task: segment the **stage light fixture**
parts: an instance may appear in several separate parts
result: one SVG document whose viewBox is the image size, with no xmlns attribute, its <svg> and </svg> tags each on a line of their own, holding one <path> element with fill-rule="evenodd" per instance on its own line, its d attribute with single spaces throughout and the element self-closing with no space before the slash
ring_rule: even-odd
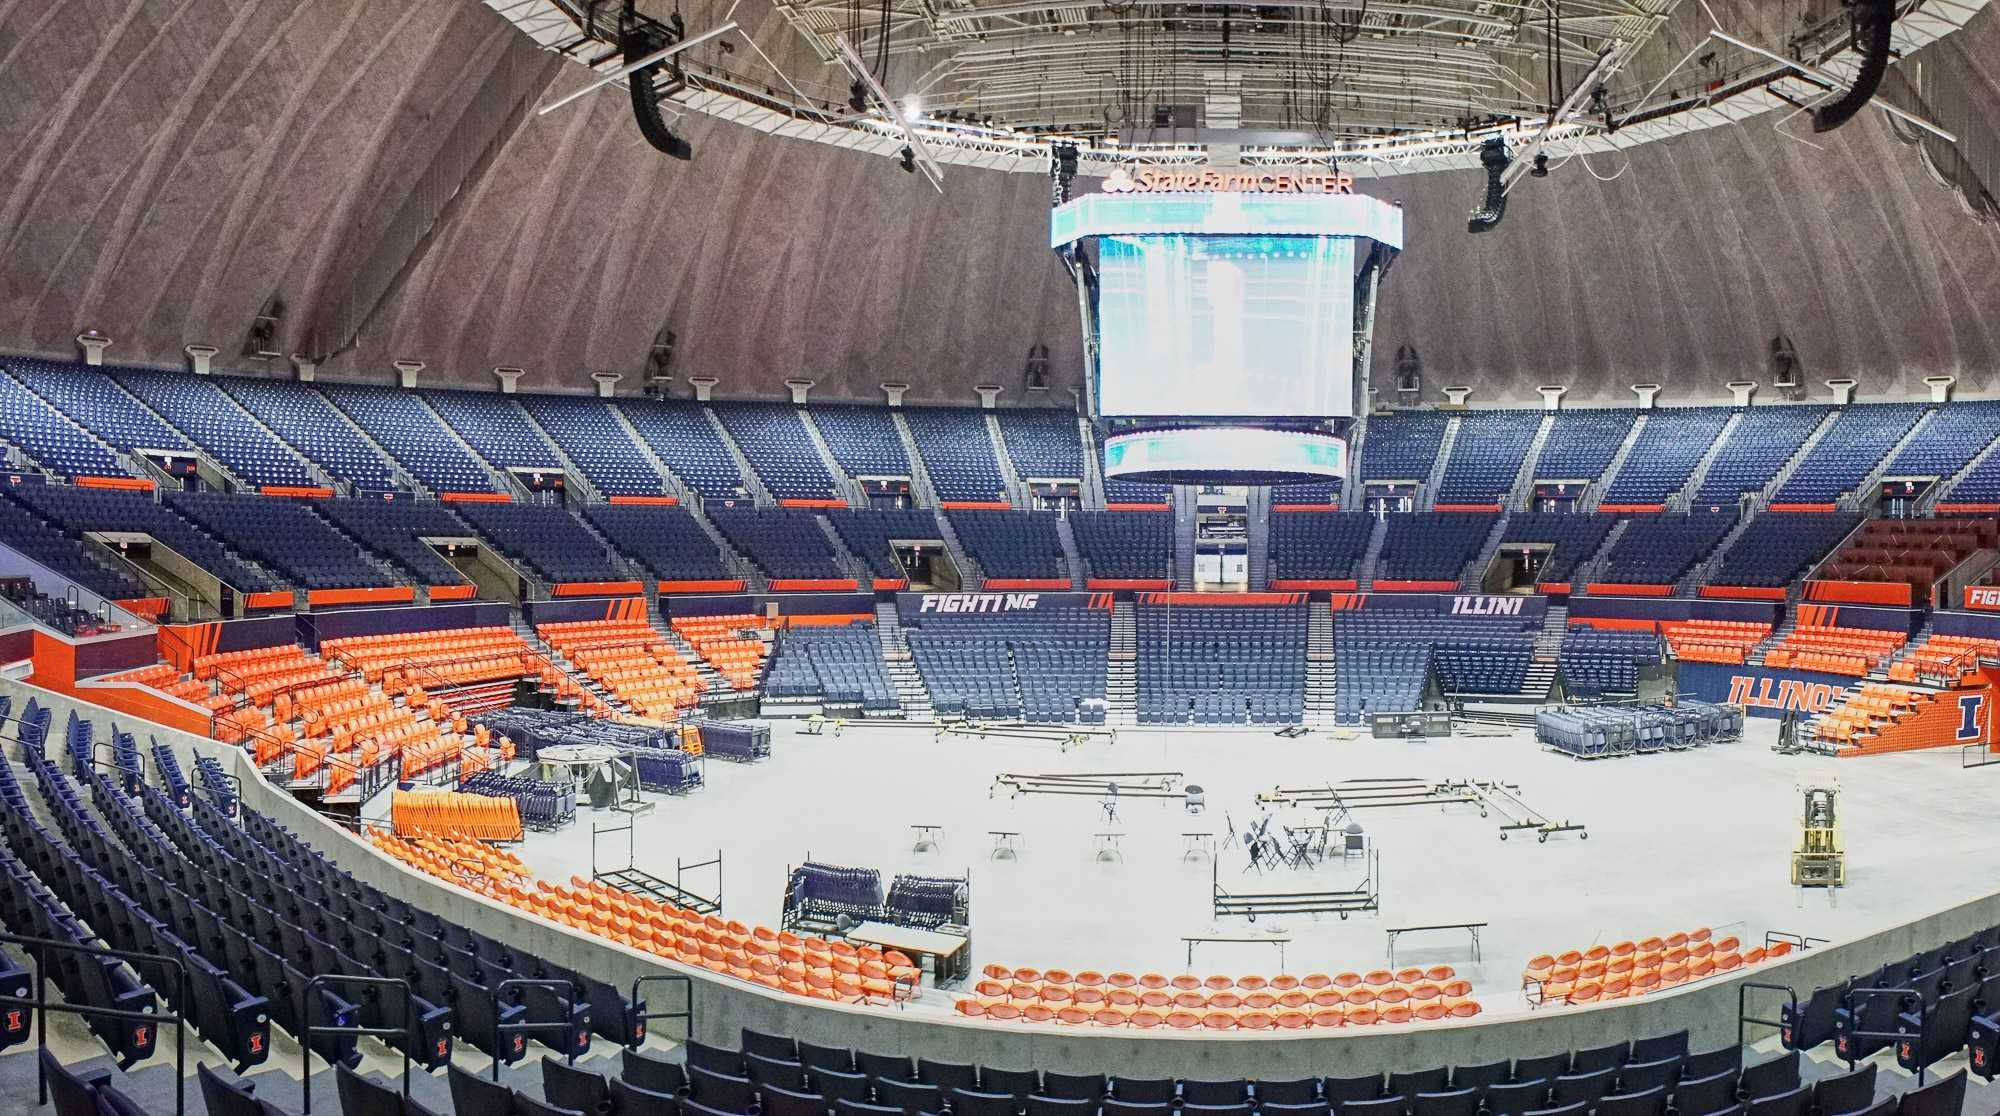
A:
<svg viewBox="0 0 2000 1116">
<path fill-rule="evenodd" d="M 901 148 L 899 155 L 899 166 L 907 173 L 915 173 L 916 168 L 914 150 L 906 145 Z"/>
<path fill-rule="evenodd" d="M 1530 175 L 1539 178 L 1546 178 L 1549 174 L 1547 153 L 1536 153 Z"/>
<path fill-rule="evenodd" d="M 1840 99 L 1813 110 L 1813 129 L 1816 134 L 1831 131 L 1846 123 L 1872 100 L 1885 74 L 1892 50 L 1891 28 L 1898 12 L 1894 0 L 1849 0 L 1852 46 L 1862 57 L 1852 86 Z"/>
<path fill-rule="evenodd" d="M 1480 158 L 1487 177 L 1487 185 L 1481 206 L 1473 211 L 1468 221 L 1468 232 L 1477 234 L 1489 231 L 1497 226 L 1505 215 L 1507 197 L 1503 176 L 1512 159 L 1504 137 L 1494 136 L 1481 143 Z"/>
<path fill-rule="evenodd" d="M 656 149 L 676 159 L 692 160 L 692 145 L 668 125 L 660 109 L 659 94 L 654 78 L 661 68 L 678 64 L 670 59 L 636 70 L 628 75 L 628 86 L 635 117 L 642 136 Z M 628 66 L 666 48 L 685 36 L 677 15 L 672 26 L 649 20 L 630 19 L 621 36 L 621 51 Z"/>
</svg>

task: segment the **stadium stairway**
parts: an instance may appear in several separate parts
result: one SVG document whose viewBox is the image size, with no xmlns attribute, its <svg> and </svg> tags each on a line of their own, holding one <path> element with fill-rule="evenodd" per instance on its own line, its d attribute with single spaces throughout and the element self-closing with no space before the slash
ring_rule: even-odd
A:
<svg viewBox="0 0 2000 1116">
<path fill-rule="evenodd" d="M 614 404 L 605 408 L 644 462 L 662 479 L 666 494 L 673 496 L 682 506 L 686 507 L 701 520 L 698 504 L 685 484 L 656 452 L 622 409 Z M 723 553 L 731 553 L 725 546 Z"/>
<path fill-rule="evenodd" d="M 706 684 L 704 698 L 708 700 L 725 699 L 737 696 L 738 692 L 731 682 L 725 677 L 682 635 L 672 628 L 671 619 L 654 610 L 648 613 L 648 625 L 693 668 L 695 672 Z"/>
<path fill-rule="evenodd" d="M 1107 724 L 1114 726 L 1136 726 L 1136 615 L 1134 601 L 1128 598 L 1114 601 L 1107 664 Z"/>
<path fill-rule="evenodd" d="M 1684 512 L 1690 509 L 1694 497 L 1705 483 L 1712 468 L 1720 456 L 1723 449 L 1734 436 L 1741 422 L 1743 411 L 1739 410 L 1733 413 L 1717 433 L 1712 443 L 1691 472 L 1687 482 L 1666 502 L 1670 511 Z"/>
<path fill-rule="evenodd" d="M 836 458 L 808 408 L 801 407 L 797 409 L 801 425 L 841 496 L 849 506 L 867 506 L 867 501 L 861 497 L 858 483 L 848 476 Z"/>
<path fill-rule="evenodd" d="M 874 574 L 867 564 L 850 550 L 825 515 L 814 515 L 814 521 L 832 548 L 836 562 L 845 575 L 853 577 L 865 591 L 871 587 Z"/>
<path fill-rule="evenodd" d="M 1523 696 L 1541 699 L 1548 695 L 1558 669 L 1560 653 L 1567 633 L 1567 607 L 1551 602 L 1546 609 L 1543 626 L 1537 634 L 1532 656 L 1522 691 Z"/>
<path fill-rule="evenodd" d="M 905 631 L 901 625 L 894 601 L 878 601 L 875 608 L 876 630 L 889 676 L 895 687 L 902 715 L 907 721 L 930 722 L 935 721 L 935 712 L 931 697 L 915 667 Z"/>
<path fill-rule="evenodd" d="M 1174 549 L 1174 571 L 1175 589 L 1182 591 L 1195 590 L 1195 565 L 1196 537 L 1198 526 L 1196 491 L 1193 486 L 1178 485 L 1173 488 L 1171 500 L 1174 517 L 1172 540 Z"/>
<path fill-rule="evenodd" d="M 1938 407 L 1927 407 L 1901 438 L 1876 460 L 1875 464 L 1850 492 L 1844 495 L 1839 502 L 1844 510 L 1864 511 L 1876 504 L 1873 495 L 1890 466 L 1910 444 L 1918 439 L 1939 413 Z"/>
<path fill-rule="evenodd" d="M 212 470 L 228 480 L 235 491 L 256 492 L 258 487 L 237 473 L 186 430 L 170 420 L 119 377 L 107 376 L 114 389 L 128 399 L 133 406 L 179 434 L 198 451 L 201 466 Z M 288 450 L 292 448 L 280 439 L 279 444 Z M 299 457 L 295 449 L 290 456 Z"/>
<path fill-rule="evenodd" d="M 1362 557 L 1357 567 L 1356 576 L 1359 590 L 1365 592 L 1371 591 L 1380 554 L 1387 536 L 1387 520 L 1383 517 L 1377 517 L 1372 525 L 1369 539 Z"/>
<path fill-rule="evenodd" d="M 1612 550 L 1632 523 L 1631 518 L 1619 518 L 1607 533 L 1595 553 L 1576 565 L 1571 576 L 1571 592 L 1573 596 L 1588 595 L 1587 587 L 1597 576 L 1599 571 L 1607 561 Z"/>
<path fill-rule="evenodd" d="M 1772 498 L 1792 476 L 1844 413 L 1844 408 L 1832 407 L 1827 410 L 1818 426 L 1802 441 L 1796 451 L 1777 471 L 1758 496 L 1756 503 L 1758 510 L 1766 507 Z"/>
<path fill-rule="evenodd" d="M 1544 413 L 1526 451 L 1520 468 L 1510 488 L 1503 512 L 1527 507 L 1536 477 L 1536 470 L 1554 424 L 1556 412 L 1551 411 Z"/>
<path fill-rule="evenodd" d="M 1335 725 L 1337 673 L 1332 616 L 1329 601 L 1313 600 L 1309 603 L 1304 710 L 1304 723 L 1310 728 L 1331 728 Z"/>
<path fill-rule="evenodd" d="M 1102 471 L 1102 458 L 1093 424 L 1080 413 L 1078 419 L 1080 442 L 1082 448 L 1083 478 L 1082 507 L 1091 510 L 1105 510 L 1108 501 Z"/>
<path fill-rule="evenodd" d="M 529 491 L 509 473 L 478 452 L 432 402 L 421 393 L 413 391 L 409 393 L 436 422 L 448 432 L 449 436 L 469 461 L 478 463 L 489 479 L 489 485 L 496 491 L 507 493 L 517 499 L 527 496 Z M 571 478 L 580 475 L 575 471 L 571 471 Z"/>
<path fill-rule="evenodd" d="M 754 502 L 757 506 L 776 506 L 776 501 L 725 424 L 712 408 L 704 405 L 699 409 L 724 445 Z"/>
<path fill-rule="evenodd" d="M 1269 588 L 1271 521 L 1271 500 L 1269 487 L 1250 488 L 1247 501 L 1246 534 L 1247 581 L 1250 592 L 1262 592 Z"/>
<path fill-rule="evenodd" d="M 1927 614 L 1922 624 L 1909 640 L 1871 668 L 1865 677 L 1870 682 L 1887 682 L 1890 677 L 1889 672 L 1891 667 L 1908 658 L 1933 636 L 1932 618 Z"/>
<path fill-rule="evenodd" d="M 913 499 L 917 506 L 934 509 L 939 506 L 939 500 L 911 431 L 900 407 L 891 408 L 891 419 L 901 441 L 910 468 Z"/>
<path fill-rule="evenodd" d="M 1032 501 L 1027 497 L 1026 485 L 1009 451 L 997 415 L 990 409 L 983 414 L 984 422 L 1009 500 L 1014 507 L 1024 509 L 1033 507 Z"/>
<path fill-rule="evenodd" d="M 1461 417 L 1455 414 L 1448 419 L 1445 431 L 1440 441 L 1435 461 L 1418 497 L 1417 509 L 1427 511 L 1434 510 L 1438 492 L 1462 425 Z M 1372 559 L 1367 568 L 1372 571 Z"/>
<path fill-rule="evenodd" d="M 1063 551 L 1065 564 L 1068 571 L 1072 590 L 1083 590 L 1086 586 L 1086 569 L 1078 548 L 1069 516 L 1065 514 L 1057 516 L 1056 525 L 1057 535 Z"/>
<path fill-rule="evenodd" d="M 318 403 L 338 421 L 350 429 L 387 465 L 398 485 L 406 488 L 414 493 L 434 495 L 430 487 L 420 482 L 389 450 L 331 398 L 321 395 Z"/>
<path fill-rule="evenodd" d="M 1595 512 L 1599 509 L 1604 494 L 1610 490 L 1638 442 L 1648 422 L 1650 412 L 1640 411 L 1617 450 L 1603 472 L 1589 487 L 1579 505 L 1579 510 L 1583 512 Z"/>
<path fill-rule="evenodd" d="M 940 536 L 961 578 L 961 589 L 971 591 L 983 588 L 986 580 L 985 572 L 970 555 L 959 538 L 946 513 L 940 510 L 933 514 L 937 522 Z"/>
<path fill-rule="evenodd" d="M 1509 512 L 1503 511 L 1496 519 L 1487 537 L 1461 576 L 1460 583 L 1462 589 L 1468 592 L 1480 592 L 1483 582 L 1484 574 L 1492 563 L 1506 534 Z M 1518 506 L 1519 501 L 1510 501 L 1509 508 Z"/>
<path fill-rule="evenodd" d="M 563 448 L 559 440 L 548 431 L 534 415 L 530 409 L 513 400 L 509 400 L 516 408 L 526 425 L 538 435 L 552 451 L 556 460 L 564 470 L 566 487 L 583 494 L 588 501 L 599 503 L 605 502 L 605 496 Z"/>
</svg>

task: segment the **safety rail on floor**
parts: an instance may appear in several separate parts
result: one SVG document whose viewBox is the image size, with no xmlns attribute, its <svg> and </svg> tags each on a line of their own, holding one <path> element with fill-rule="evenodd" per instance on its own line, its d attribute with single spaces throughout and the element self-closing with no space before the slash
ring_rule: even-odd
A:
<svg viewBox="0 0 2000 1116">
<path fill-rule="evenodd" d="M 489 990 L 494 1026 L 495 1047 L 491 1075 L 493 1082 L 499 1082 L 503 1060 L 500 1054 L 510 1036 L 560 1030 L 565 1037 L 562 1047 L 567 1064 L 574 1065 L 577 1044 L 567 1041 L 576 1002 L 574 982 L 558 978 L 509 978 L 494 983 Z M 524 1021 L 515 1023 L 501 1023 L 502 993 L 513 988 L 539 988 L 562 991 L 563 1019 L 541 1022 Z"/>
<path fill-rule="evenodd" d="M 1766 930 L 1764 944 L 1767 950 L 1778 944 L 1784 944 L 1801 951 L 1807 950 L 1816 945 L 1829 944 L 1830 939 L 1776 930 Z"/>
<path fill-rule="evenodd" d="M 175 1005 L 189 1004 L 186 964 L 180 959 L 163 955 L 113 949 L 0 931 L 0 943 L 26 946 L 37 965 L 34 998 L 0 996 L 0 1007 L 32 1008 L 36 1012 L 38 1105 L 46 1105 L 50 1102 L 43 1060 L 48 1050 L 48 1016 L 50 1012 L 94 1018 L 147 1023 L 157 1031 L 161 1025 L 172 1025 L 175 1031 L 175 1116 L 185 1116 L 186 1042 L 187 1021 L 180 1008 L 170 1012 L 138 1011 L 47 1002 L 46 989 L 50 965 L 44 953 L 52 951 L 125 961 L 137 970 L 143 962 L 170 967 L 175 977 Z"/>
<path fill-rule="evenodd" d="M 304 987 L 301 1016 L 305 1019 L 300 1037 L 301 1059 L 302 1116 L 310 1116 L 312 1109 L 312 1041 L 315 1036 L 402 1037 L 403 1065 L 401 1075 L 401 1093 L 406 1097 L 410 1096 L 409 1083 L 411 1058 L 410 1048 L 415 1039 L 412 1023 L 416 1017 L 412 990 L 407 979 L 341 974 L 320 974 L 311 978 Z M 312 1020 L 310 1009 L 313 993 L 321 987 L 334 984 L 400 988 L 403 994 L 402 1026 L 384 1027 L 317 1025 Z"/>
<path fill-rule="evenodd" d="M 1908 987 L 1880 988 L 1850 988 L 1843 994 L 1842 1005 L 1849 1020 L 1857 1020 L 1856 999 L 1871 1000 L 1880 995 L 1892 995 L 1915 1001 L 1918 1026 L 1915 1036 L 1918 1050 L 1927 1050 L 1931 1006 L 1916 989 Z M 1907 1031 L 1869 1031 L 1853 1030 L 1837 1036 L 1837 1048 L 1841 1037 L 1847 1039 L 1846 1051 L 1837 1051 L 1852 1073 L 1860 1059 L 1853 1054 L 1853 1039 L 1884 1039 L 1892 1045 L 1906 1042 L 1911 1036 Z M 1927 1067 L 1920 1059 L 1916 1067 L 1918 1088 L 1924 1086 Z"/>
<path fill-rule="evenodd" d="M 647 1024 L 656 1019 L 678 1019 L 684 1021 L 683 1041 L 690 1040 L 693 1034 L 694 1005 L 691 978 L 683 974 L 643 974 L 634 979 L 630 1001 L 635 1007 L 634 1023 Z M 683 1010 L 653 1012 L 642 1010 L 643 1000 L 639 994 L 647 983 L 677 984 L 681 989 L 684 1006 Z M 644 1033 L 650 1027 L 634 1028 L 634 1034 L 627 1040 L 626 1045 L 635 1048 L 643 1041 Z"/>
<path fill-rule="evenodd" d="M 1738 1036 L 1736 1045 L 1740 1070 L 1741 1052 L 1745 1047 L 1747 1026 L 1752 1024 L 1771 1027 L 1789 1040 L 1790 1020 L 1796 1019 L 1798 1014 L 1798 998 L 1791 986 L 1765 982 L 1746 981 L 1738 985 L 1738 1009 L 1737 1018 Z M 1748 994 L 1754 990 L 1768 991 L 1780 993 L 1786 998 L 1786 1006 L 1778 1019 L 1766 1019 L 1750 1015 L 1747 1008 Z"/>
<path fill-rule="evenodd" d="M 2000 764 L 2000 753 L 1993 750 L 1992 746 L 1984 744 L 1970 744 L 1961 746 L 1961 769 L 1970 769 Z"/>
</svg>

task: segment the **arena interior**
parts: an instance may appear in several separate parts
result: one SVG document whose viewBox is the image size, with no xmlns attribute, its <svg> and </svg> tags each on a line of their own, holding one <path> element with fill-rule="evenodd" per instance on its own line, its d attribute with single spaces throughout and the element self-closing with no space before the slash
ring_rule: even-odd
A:
<svg viewBox="0 0 2000 1116">
<path fill-rule="evenodd" d="M 2000 98 L 2000 15 L 1978 0 L 1128 0 L 61 0 L 0 5 L 0 837 L 0 1111 L 96 1116 L 1974 1116 L 2000 1112 Z"/>
</svg>

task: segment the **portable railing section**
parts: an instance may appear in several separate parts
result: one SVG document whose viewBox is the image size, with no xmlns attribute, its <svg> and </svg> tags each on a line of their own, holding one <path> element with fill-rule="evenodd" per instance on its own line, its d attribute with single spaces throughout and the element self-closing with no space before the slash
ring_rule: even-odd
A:
<svg viewBox="0 0 2000 1116">
<path fill-rule="evenodd" d="M 635 1048 L 642 1042 L 652 1020 L 681 1020 L 684 1028 L 683 1040 L 692 1039 L 694 1014 L 693 983 L 690 977 L 682 974 L 645 974 L 634 979 L 630 1000 L 634 1007 L 634 1022 L 643 1025 L 632 1029 L 632 1036 L 626 1045 Z M 683 1009 L 678 1011 L 647 1011 L 641 995 L 642 988 L 649 984 L 665 984 L 676 985 L 681 989 Z"/>
<path fill-rule="evenodd" d="M 494 1024 L 495 1047 L 491 1069 L 492 1081 L 499 1082 L 503 1060 L 500 1053 L 510 1035 L 527 1035 L 539 1032 L 560 1031 L 565 1037 L 562 1047 L 567 1063 L 574 1064 L 576 1044 L 567 1040 L 573 1022 L 571 1016 L 576 1002 L 573 982 L 563 979 L 508 978 L 494 983 L 489 990 Z M 500 1023 L 503 992 L 513 988 L 541 988 L 553 991 L 560 990 L 564 1019 L 539 1022 L 525 1020 L 514 1023 Z"/>
<path fill-rule="evenodd" d="M 185 1116 L 186 1044 L 186 1021 L 179 1008 L 173 1011 L 134 1011 L 66 1003 L 50 1004 L 46 995 L 50 951 L 123 961 L 138 969 L 141 964 L 156 964 L 173 970 L 176 1006 L 189 1004 L 186 968 L 182 960 L 167 956 L 85 945 L 0 931 L 0 942 L 26 947 L 36 962 L 35 994 L 32 999 L 0 995 L 0 1007 L 32 1007 L 37 1017 L 37 1054 L 38 1104 L 49 1104 L 49 1096 L 41 1059 L 48 1049 L 48 1017 L 50 1012 L 148 1024 L 156 1030 L 165 1024 L 175 1028 L 175 1116 Z"/>
<path fill-rule="evenodd" d="M 413 998 L 409 983 L 406 979 L 337 974 L 321 974 L 313 977 L 305 984 L 302 1005 L 311 1005 L 314 992 L 327 985 L 353 985 L 371 987 L 394 987 L 401 990 L 403 1010 L 401 1027 L 381 1027 L 321 1025 L 313 1023 L 310 1010 L 302 1011 L 301 1058 L 302 1116 L 310 1116 L 312 1109 L 312 1040 L 316 1035 L 388 1038 L 401 1035 L 403 1056 L 401 1091 L 405 1097 L 409 1096 L 410 1049 L 415 1039 L 411 1024 L 415 1017 Z"/>
</svg>

